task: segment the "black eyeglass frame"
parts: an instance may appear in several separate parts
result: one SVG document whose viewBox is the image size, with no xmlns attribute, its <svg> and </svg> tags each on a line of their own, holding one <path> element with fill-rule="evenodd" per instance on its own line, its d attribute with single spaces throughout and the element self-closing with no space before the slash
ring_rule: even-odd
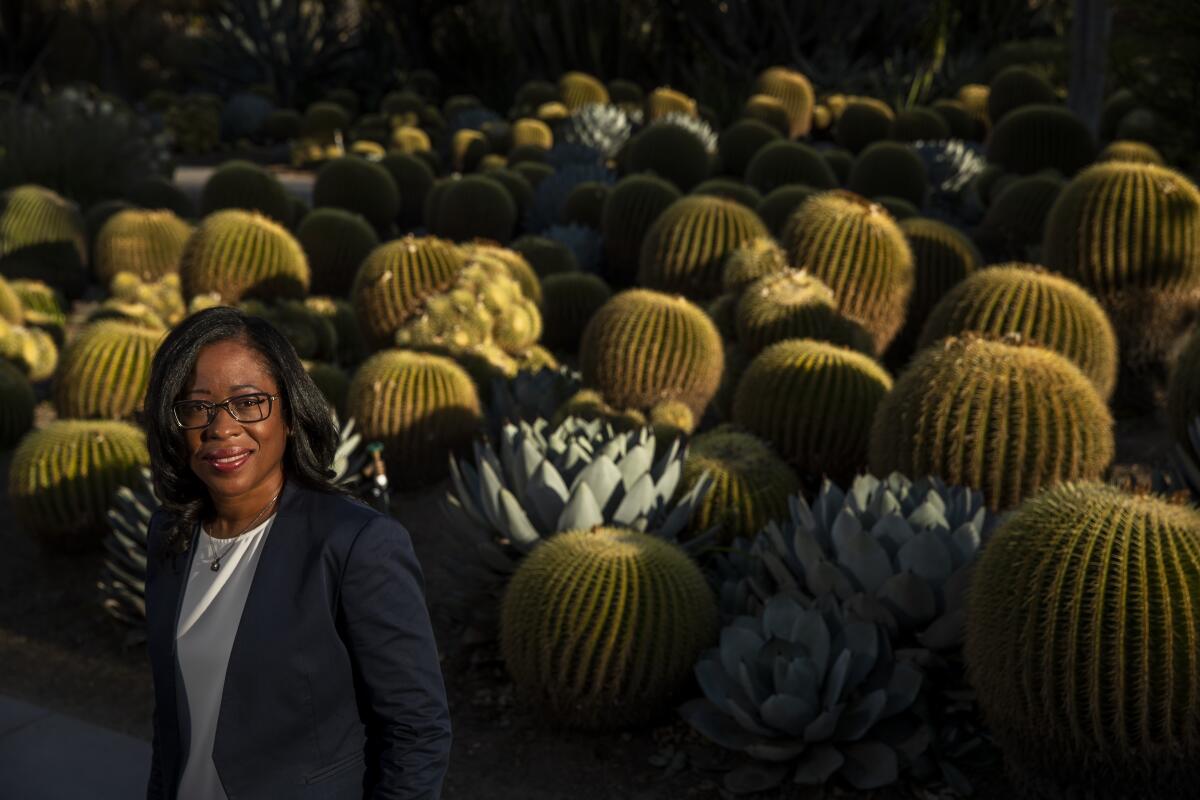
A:
<svg viewBox="0 0 1200 800">
<path fill-rule="evenodd" d="M 263 392 L 254 392 L 230 397 L 218 403 L 213 403 L 201 400 L 192 400 L 178 401 L 172 405 L 172 413 L 178 427 L 184 430 L 196 430 L 208 427 L 214 421 L 218 409 L 224 409 L 233 420 L 243 424 L 252 424 L 267 420 L 273 412 L 273 402 L 281 397 L 278 393 L 274 395 Z M 240 420 L 229 405 L 235 401 L 251 397 L 263 397 L 267 398 L 268 407 L 265 415 L 259 419 L 251 420 Z M 184 426 L 179 417 L 179 407 L 185 404 L 199 404 L 207 413 L 207 420 L 203 425 Z"/>
</svg>

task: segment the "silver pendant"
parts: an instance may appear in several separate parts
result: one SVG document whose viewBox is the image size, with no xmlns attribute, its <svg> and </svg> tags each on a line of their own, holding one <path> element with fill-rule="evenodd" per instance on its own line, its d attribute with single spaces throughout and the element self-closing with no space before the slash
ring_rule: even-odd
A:
<svg viewBox="0 0 1200 800">
<path fill-rule="evenodd" d="M 211 570 L 215 572 L 219 570 L 220 566 L 220 559 L 218 558 L 213 561 L 211 565 Z"/>
</svg>

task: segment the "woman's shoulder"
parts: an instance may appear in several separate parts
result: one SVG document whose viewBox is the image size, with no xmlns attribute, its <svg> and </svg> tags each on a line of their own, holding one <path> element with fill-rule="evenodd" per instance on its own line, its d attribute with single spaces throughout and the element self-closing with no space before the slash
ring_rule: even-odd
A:
<svg viewBox="0 0 1200 800">
<path fill-rule="evenodd" d="M 394 519 L 350 495 L 321 491 L 314 489 L 303 489 L 308 496 L 307 515 L 310 528 L 325 537 L 333 536 L 354 538 L 358 533 L 376 521 L 389 521 L 399 525 Z"/>
</svg>

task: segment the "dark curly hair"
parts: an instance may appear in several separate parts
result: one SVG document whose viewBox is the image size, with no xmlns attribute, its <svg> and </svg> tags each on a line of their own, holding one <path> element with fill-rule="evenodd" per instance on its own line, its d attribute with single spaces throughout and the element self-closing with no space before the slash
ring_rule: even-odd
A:
<svg viewBox="0 0 1200 800">
<path fill-rule="evenodd" d="M 276 381 L 281 395 L 280 410 L 285 413 L 292 431 L 287 441 L 283 461 L 285 478 L 324 492 L 343 493 L 332 481 L 335 473 L 330 468 L 340 437 L 328 404 L 303 366 L 290 342 L 267 321 L 230 307 L 216 307 L 200 311 L 186 318 L 166 336 L 153 359 L 144 409 L 144 421 L 155 490 L 171 523 L 162 555 L 164 559 L 186 552 L 196 523 L 215 512 L 207 487 L 190 469 L 184 432 L 174 421 L 172 407 L 184 391 L 192 375 L 200 350 L 207 345 L 226 340 L 240 340 L 259 355 Z"/>
</svg>

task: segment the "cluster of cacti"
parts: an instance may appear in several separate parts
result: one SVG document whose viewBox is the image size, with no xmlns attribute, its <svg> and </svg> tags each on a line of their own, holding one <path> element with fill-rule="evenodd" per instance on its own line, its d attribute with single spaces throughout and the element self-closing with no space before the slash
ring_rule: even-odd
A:
<svg viewBox="0 0 1200 800">
<path fill-rule="evenodd" d="M 918 353 L 889 394 L 879 403 L 870 432 L 870 469 L 876 474 L 934 475 L 950 483 L 980 489 L 993 510 L 1008 509 L 1042 488 L 1066 481 L 1098 478 L 1115 455 L 1111 417 L 1102 396 L 1075 364 L 1053 351 L 1021 342 L 1016 336 L 994 339 L 968 334 L 947 338 Z"/>
<path fill-rule="evenodd" d="M 50 334 L 38 327 L 14 325 L 0 321 L 0 361 L 6 361 L 16 368 L 32 382 L 36 383 L 50 378 L 56 369 L 58 361 L 58 348 Z"/>
<path fill-rule="evenodd" d="M 85 286 L 88 249 L 84 222 L 77 206 L 52 191 L 35 185 L 22 185 L 0 193 L 0 275 L 8 279 L 29 278 L 44 281 L 72 298 L 81 295 Z"/>
<path fill-rule="evenodd" d="M 787 134 L 790 139 L 805 136 L 809 133 L 812 122 L 812 110 L 815 103 L 815 93 L 810 81 L 802 73 L 782 67 L 771 67 L 759 75 L 754 86 L 754 94 L 777 98 L 786 109 L 789 126 Z"/>
<path fill-rule="evenodd" d="M 150 281 L 145 280 L 130 272 L 121 271 L 116 273 L 108 284 L 109 296 L 92 315 L 90 319 L 117 317 L 142 323 L 149 327 L 164 329 L 174 326 L 187 315 L 188 309 L 182 294 L 182 285 L 178 273 L 172 272 Z"/>
<path fill-rule="evenodd" d="M 108 219 L 97 233 L 92 249 L 92 268 L 94 276 L 103 284 L 108 285 L 119 272 L 131 273 L 143 281 L 154 281 L 177 271 L 185 243 L 193 231 L 192 226 L 168 210 L 146 210 L 129 209 L 119 211 Z"/>
<path fill-rule="evenodd" d="M 293 236 L 279 224 L 257 213 L 238 210 L 225 210 L 208 215 L 198 226 L 186 243 L 180 259 L 180 273 L 184 295 L 189 299 L 201 294 L 215 292 L 226 302 L 236 302 L 244 297 L 299 297 L 308 291 L 310 280 L 309 266 L 303 250 Z"/>
<path fill-rule="evenodd" d="M 5 278 L 0 277 L 0 321 L 11 323 L 19 326 L 24 320 L 25 311 L 20 297 Z"/>
<path fill-rule="evenodd" d="M 658 537 L 622 528 L 603 527 L 560 534 L 533 551 L 514 575 L 505 592 L 501 620 L 501 653 L 518 692 L 560 721 L 579 728 L 606 729 L 649 721 L 676 700 L 697 655 L 717 637 L 717 613 L 710 589 L 699 567 L 681 550 Z M 564 596 L 559 585 L 567 574 L 579 576 L 574 590 Z M 636 612 L 624 613 L 626 603 Z"/>
<path fill-rule="evenodd" d="M 786 224 L 782 239 L 791 264 L 802 266 L 830 287 L 843 314 L 863 325 L 874 339 L 877 351 L 882 352 L 903 325 L 906 306 L 914 284 L 913 253 L 901 229 L 882 207 L 850 192 L 838 190 L 817 195 L 802 203 Z"/>
<path fill-rule="evenodd" d="M 1025 502 L 994 535 L 979 561 L 970 595 L 966 649 L 969 671 L 987 721 L 1002 746 L 1020 786 L 1031 792 L 1057 796 L 1070 790 L 1098 798 L 1177 798 L 1193 792 L 1200 762 L 1200 653 L 1195 588 L 1200 577 L 1200 513 L 1152 496 L 1135 496 L 1098 483 L 1064 484 Z"/>
<path fill-rule="evenodd" d="M 1075 283 L 1030 264 L 1001 264 L 976 272 L 949 290 L 928 315 L 917 348 L 933 346 L 939 340 L 971 331 L 998 336 L 1017 334 L 1024 340 L 1056 351 L 1076 364 L 1105 400 L 1112 394 L 1117 378 L 1117 340 L 1111 322 L 1096 300 Z"/>
<path fill-rule="evenodd" d="M 143 432 L 132 424 L 114 421 L 59 420 L 28 434 L 15 449 L 9 474 L 8 493 L 16 520 L 28 533 L 51 549 L 65 551 L 77 551 L 97 547 L 107 528 L 106 514 L 111 496 L 118 486 L 128 484 L 149 461 Z"/>
<path fill-rule="evenodd" d="M 618 407 L 645 409 L 665 400 L 678 400 L 687 405 L 696 418 L 700 418 L 718 388 L 723 368 L 723 351 L 719 333 L 703 311 L 683 298 L 643 289 L 635 289 L 618 293 L 593 315 L 583 333 L 580 348 L 580 366 L 585 386 L 599 390 L 607 401 Z"/>
<path fill-rule="evenodd" d="M 740 378 L 733 402 L 733 422 L 766 440 L 806 478 L 818 478 L 825 475 L 841 481 L 862 470 L 866 463 L 871 420 L 893 384 L 890 375 L 868 355 L 829 343 L 808 339 L 787 339 L 767 347 L 752 360 Z"/>
<path fill-rule="evenodd" d="M 289 225 L 292 221 L 292 207 L 289 201 L 289 196 L 279 179 L 266 169 L 254 163 L 241 160 L 232 160 L 224 163 L 214 171 L 205 184 L 201 195 L 200 210 L 204 217 L 226 209 L 238 209 L 259 213 L 282 225 Z"/>
<path fill-rule="evenodd" d="M 694 300 L 706 300 L 716 296 L 722 290 L 722 269 L 725 256 L 745 243 L 768 234 L 755 212 L 737 203 L 715 197 L 694 195 L 679 199 L 660 214 L 645 234 L 639 261 L 638 284 L 647 288 L 684 295 Z"/>
<path fill-rule="evenodd" d="M 101 320 L 88 325 L 63 350 L 54 378 L 52 393 L 56 411 L 61 418 L 88 419 L 128 419 L 141 409 L 149 378 L 151 361 L 166 330 L 114 320 Z"/>
<path fill-rule="evenodd" d="M 384 442 L 389 475 L 403 482 L 417 482 L 440 478 L 446 474 L 448 453 L 468 445 L 481 427 L 481 408 L 478 393 L 469 375 L 451 359 L 439 355 L 393 349 L 378 352 L 362 364 L 353 376 L 346 400 L 346 413 L 358 421 L 365 438 Z"/>
</svg>

